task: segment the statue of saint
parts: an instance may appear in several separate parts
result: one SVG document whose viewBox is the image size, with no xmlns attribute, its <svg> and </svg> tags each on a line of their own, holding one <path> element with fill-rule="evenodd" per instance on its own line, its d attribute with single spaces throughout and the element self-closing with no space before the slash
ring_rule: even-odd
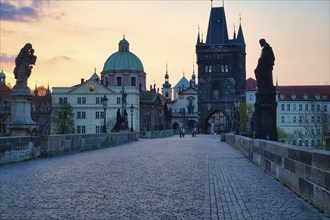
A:
<svg viewBox="0 0 330 220">
<path fill-rule="evenodd" d="M 16 83 L 14 87 L 15 88 L 27 88 L 27 81 L 31 74 L 32 69 L 35 64 L 37 58 L 38 57 L 34 55 L 34 49 L 33 49 L 31 44 L 27 43 L 20 51 L 20 52 L 16 58 L 15 61 L 16 67 L 15 65 L 14 71 L 14 75 L 16 79 Z"/>
<path fill-rule="evenodd" d="M 262 48 L 261 55 L 258 61 L 258 64 L 254 72 L 256 77 L 258 89 L 260 90 L 267 89 L 272 89 L 273 87 L 273 81 L 272 72 L 275 60 L 275 57 L 272 49 L 265 39 L 260 39 L 259 41 L 260 45 Z"/>
</svg>

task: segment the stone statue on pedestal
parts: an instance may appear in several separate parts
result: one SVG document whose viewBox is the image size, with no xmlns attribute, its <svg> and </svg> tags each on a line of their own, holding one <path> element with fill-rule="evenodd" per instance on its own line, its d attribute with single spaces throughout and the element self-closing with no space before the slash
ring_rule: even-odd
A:
<svg viewBox="0 0 330 220">
<path fill-rule="evenodd" d="M 262 48 L 262 50 L 260 58 L 259 58 L 257 67 L 255 70 L 255 74 L 257 82 L 258 88 L 259 90 L 272 89 L 273 85 L 273 81 L 272 72 L 275 60 L 275 57 L 272 49 L 265 39 L 260 39 L 259 42 Z"/>
<path fill-rule="evenodd" d="M 11 111 L 12 121 L 8 125 L 8 127 L 12 136 L 18 136 L 31 135 L 37 126 L 35 122 L 31 119 L 31 114 L 32 96 L 29 89 L 27 85 L 28 78 L 30 77 L 33 66 L 31 65 L 35 65 L 37 57 L 34 54 L 34 50 L 31 44 L 27 43 L 20 51 L 18 55 L 15 60 L 16 65 L 13 71 L 16 79 L 16 83 L 12 90 L 12 106 Z"/>
<path fill-rule="evenodd" d="M 14 91 L 19 91 L 19 90 L 23 91 L 27 91 L 29 92 L 27 84 L 28 78 L 30 77 L 33 66 L 31 65 L 35 65 L 37 57 L 34 54 L 34 49 L 33 49 L 31 44 L 27 43 L 20 51 L 20 52 L 16 58 L 15 61 L 16 66 L 13 72 L 16 79 L 16 83 L 14 87 L 13 88 Z"/>
<path fill-rule="evenodd" d="M 257 67 L 255 70 L 255 74 L 257 82 L 258 90 L 256 94 L 255 113 L 254 112 L 253 132 L 254 138 L 264 139 L 277 141 L 277 139 L 276 112 L 277 105 L 276 98 L 276 89 L 273 85 L 273 78 L 272 73 L 275 60 L 275 57 L 272 49 L 265 39 L 260 39 L 259 42 L 262 49 L 261 55 L 258 61 Z"/>
</svg>

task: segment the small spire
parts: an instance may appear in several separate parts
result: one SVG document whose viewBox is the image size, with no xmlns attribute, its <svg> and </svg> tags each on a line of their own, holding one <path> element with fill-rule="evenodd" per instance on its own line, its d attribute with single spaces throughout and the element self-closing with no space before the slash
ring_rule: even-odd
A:
<svg viewBox="0 0 330 220">
<path fill-rule="evenodd" d="M 241 24 L 241 14 L 239 14 L 240 26 Z"/>
<path fill-rule="evenodd" d="M 125 32 L 123 35 L 123 39 L 125 39 Z"/>
<path fill-rule="evenodd" d="M 94 73 L 96 73 L 96 67 L 94 67 Z"/>
<path fill-rule="evenodd" d="M 201 43 L 203 43 L 203 33 L 202 31 L 201 39 Z"/>
<path fill-rule="evenodd" d="M 235 22 L 233 25 L 234 31 L 233 40 L 236 40 L 236 35 Z"/>
<path fill-rule="evenodd" d="M 200 44 L 200 28 L 198 24 L 198 31 L 197 44 Z"/>
<path fill-rule="evenodd" d="M 168 72 L 168 62 L 166 60 L 166 75 Z"/>
</svg>

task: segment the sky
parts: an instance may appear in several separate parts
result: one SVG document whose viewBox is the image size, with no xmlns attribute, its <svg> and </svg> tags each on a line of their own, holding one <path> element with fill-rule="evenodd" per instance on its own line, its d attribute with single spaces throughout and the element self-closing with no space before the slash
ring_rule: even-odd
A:
<svg viewBox="0 0 330 220">
<path fill-rule="evenodd" d="M 130 45 L 130 51 L 139 57 L 143 64 L 147 77 L 147 86 L 155 83 L 160 88 L 163 83 L 167 62 L 170 83 L 174 86 L 184 75 L 190 80 L 194 67 L 197 71 L 195 47 L 199 25 L 205 41 L 211 5 L 211 0 L 151 0 L 147 1 L 123 0 L 118 1 L 106 0 L 73 0 L 69 1 L 59 0 L 49 0 L 45 1 L 37 0 L 0 0 L 0 67 L 6 74 L 8 82 L 14 85 L 15 81 L 12 73 L 15 66 L 15 59 L 21 48 L 28 42 L 32 44 L 38 58 L 29 80 L 29 86 L 42 85 L 53 87 L 77 85 L 81 78 L 89 79 L 95 68 L 98 75 L 103 69 L 104 63 L 110 55 L 118 51 L 118 44 L 124 34 Z M 301 1 L 269 0 L 265 1 L 213 0 L 213 7 L 220 7 L 224 5 L 227 23 L 229 38 L 232 38 L 235 25 L 236 33 L 241 22 L 246 44 L 246 77 L 254 78 L 254 70 L 257 64 L 261 49 L 258 40 L 264 37 L 273 49 L 276 58 L 273 73 L 274 83 L 277 79 L 280 85 L 321 85 L 330 84 L 330 70 L 329 66 L 330 54 L 329 11 L 330 5 L 329 0 L 314 1 Z"/>
</svg>

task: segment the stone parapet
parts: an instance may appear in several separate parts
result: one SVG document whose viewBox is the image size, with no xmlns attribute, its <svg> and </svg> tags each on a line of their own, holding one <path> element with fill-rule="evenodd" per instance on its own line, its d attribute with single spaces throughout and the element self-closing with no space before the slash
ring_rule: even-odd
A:
<svg viewBox="0 0 330 220">
<path fill-rule="evenodd" d="M 159 138 L 163 138 L 171 136 L 175 135 L 174 134 L 174 130 L 172 129 L 170 130 L 164 130 L 150 131 L 140 132 L 140 138 L 153 139 Z"/>
<path fill-rule="evenodd" d="M 298 147 L 277 142 L 258 139 L 251 139 L 246 137 L 230 134 L 226 134 L 225 137 L 227 143 L 241 152 L 246 157 L 260 167 L 301 196 L 321 209 L 327 214 L 330 215 L 330 151 L 318 149 L 314 149 L 303 147 Z"/>
<path fill-rule="evenodd" d="M 72 153 L 76 152 L 93 150 L 107 147 L 114 146 L 130 142 L 139 140 L 139 132 L 116 132 L 114 133 L 87 134 L 75 134 L 53 135 L 45 136 L 40 139 L 41 156 L 55 156 L 68 153 Z"/>
<path fill-rule="evenodd" d="M 39 156 L 39 137 L 23 136 L 20 136 L 16 137 L 0 137 L 0 164 L 4 164 L 9 163 L 22 161 L 32 159 Z"/>
</svg>

